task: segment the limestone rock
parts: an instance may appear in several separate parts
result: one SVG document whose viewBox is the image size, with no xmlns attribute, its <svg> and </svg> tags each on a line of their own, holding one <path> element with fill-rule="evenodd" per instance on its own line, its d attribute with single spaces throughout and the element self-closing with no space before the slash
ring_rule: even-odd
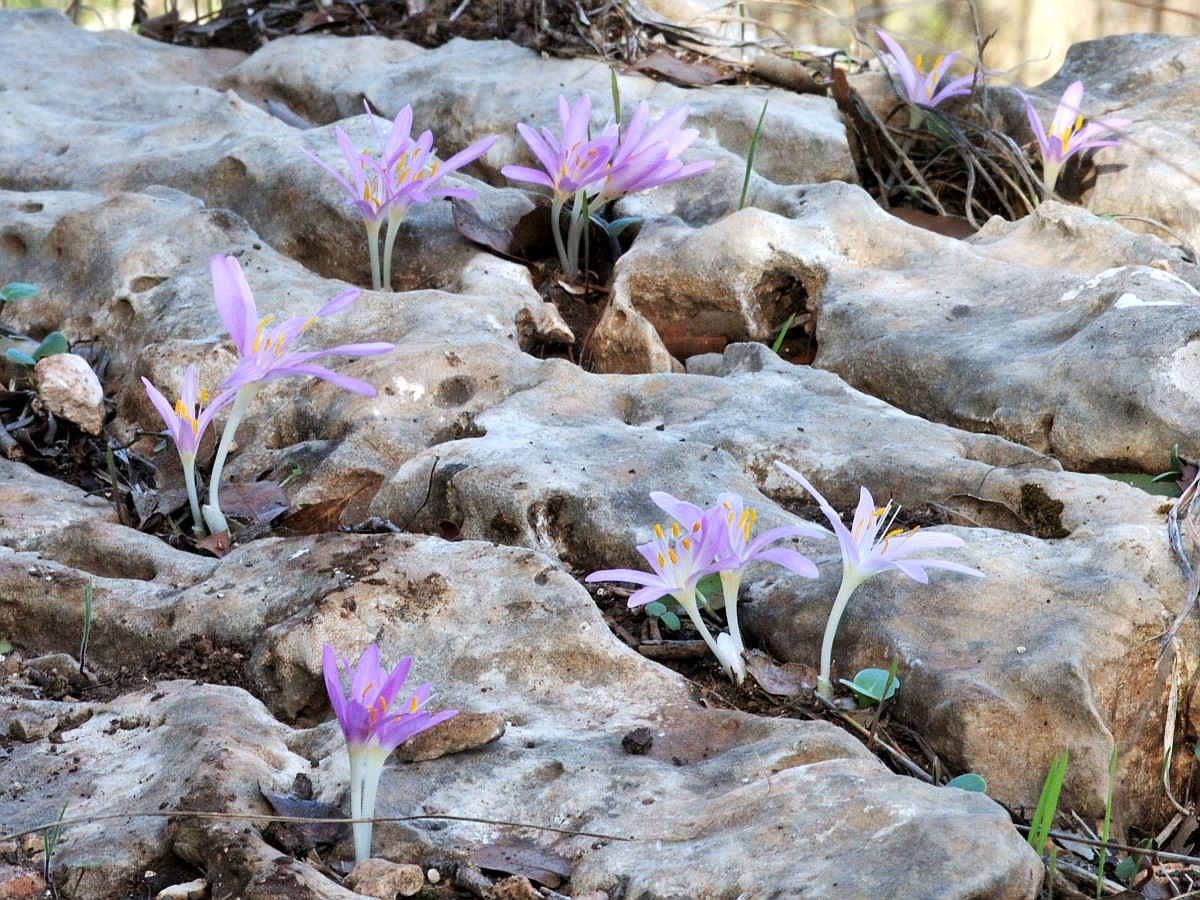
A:
<svg viewBox="0 0 1200 900">
<path fill-rule="evenodd" d="M 69 353 L 62 353 L 39 359 L 34 367 L 34 382 L 39 400 L 50 413 L 74 423 L 91 435 L 100 435 L 106 416 L 103 388 L 91 366 L 82 357 Z"/>
</svg>

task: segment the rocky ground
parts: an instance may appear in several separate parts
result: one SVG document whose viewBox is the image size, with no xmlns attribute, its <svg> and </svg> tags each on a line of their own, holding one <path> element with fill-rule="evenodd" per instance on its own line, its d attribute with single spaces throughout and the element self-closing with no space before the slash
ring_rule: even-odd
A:
<svg viewBox="0 0 1200 900">
<path fill-rule="evenodd" d="M 869 194 L 836 100 L 756 83 L 686 89 L 628 70 L 616 76 L 624 106 L 689 104 L 700 136 L 688 157 L 715 159 L 712 172 L 622 203 L 642 220 L 606 283 L 575 287 L 515 246 L 544 208 L 499 169 L 531 160 L 514 124 L 552 124 L 557 95 L 592 95 L 597 128 L 610 116 L 610 67 L 599 60 L 550 58 L 511 42 L 454 40 L 432 49 L 380 37 L 284 36 L 249 55 L 79 30 L 56 12 L 0 12 L 0 282 L 33 282 L 41 294 L 0 308 L 0 327 L 38 337 L 61 330 L 103 379 L 102 432 L 47 418 L 17 366 L 6 370 L 0 417 L 14 436 L 0 462 L 0 636 L 8 646 L 0 721 L 0 831 L 13 836 L 67 813 L 49 868 L 60 898 L 137 898 L 202 876 L 212 897 L 341 897 L 350 841 L 336 829 L 298 832 L 252 819 L 310 802 L 347 808 L 348 758 L 320 676 L 324 642 L 353 657 L 374 641 L 387 661 L 414 655 L 414 679 L 435 685 L 435 705 L 464 711 L 385 770 L 377 815 L 419 818 L 376 825 L 375 855 L 438 872 L 422 896 L 535 896 L 523 878 L 570 897 L 717 900 L 776 897 L 1035 898 L 1046 869 L 1012 824 L 1034 808 L 1051 758 L 1071 750 L 1061 809 L 1091 823 L 1103 816 L 1115 746 L 1114 835 L 1154 837 L 1175 813 L 1163 789 L 1164 733 L 1174 742 L 1167 781 L 1186 814 L 1194 800 L 1198 641 L 1190 620 L 1162 655 L 1157 640 L 1184 604 L 1188 586 L 1168 538 L 1169 500 L 1102 475 L 1164 471 L 1175 443 L 1183 460 L 1200 458 L 1200 278 L 1189 245 L 1200 243 L 1196 40 L 1130 35 L 1075 47 L 1044 98 L 1083 78 L 1089 109 L 1133 120 L 1121 145 L 1098 152 L 1071 204 L 1048 200 L 1015 222 L 993 217 L 963 241 L 906 224 Z M 884 723 L 935 780 L 970 770 L 987 778 L 988 797 L 902 776 L 811 703 L 725 683 L 714 661 L 686 654 L 670 668 L 639 653 L 651 623 L 623 612 L 620 594 L 580 583 L 594 569 L 641 565 L 634 549 L 663 517 L 648 495 L 659 490 L 705 505 L 727 489 L 745 494 L 766 527 L 820 516 L 775 460 L 802 470 L 839 509 L 852 509 L 862 485 L 966 543 L 948 556 L 985 572 L 982 581 L 936 572 L 927 587 L 887 573 L 858 590 L 837 638 L 835 676 L 900 658 L 901 689 Z M 298 377 L 270 383 L 248 413 L 227 473 L 236 482 L 278 482 L 299 518 L 257 522 L 219 559 L 168 526 L 180 497 L 141 376 L 174 393 L 189 362 L 215 385 L 236 359 L 212 302 L 209 257 L 236 255 L 265 315 L 304 315 L 349 286 L 363 288 L 357 304 L 312 328 L 313 345 L 388 340 L 397 349 L 336 367 L 379 388 L 371 399 Z M 447 202 L 416 208 L 401 227 L 390 292 L 372 291 L 361 223 L 334 182 L 300 150 L 337 160 L 333 123 L 370 145 L 363 100 L 388 119 L 408 103 L 444 157 L 491 133 L 499 142 L 457 179 L 478 192 L 472 225 Z M 764 566 L 746 577 L 743 619 L 750 643 L 780 662 L 813 665 L 840 570 L 832 543 L 799 543 L 823 570 L 816 581 Z M 40 836 L 2 843 L 13 876 L 36 884 Z M 751 135 L 765 99 L 770 103 L 744 210 L 738 205 Z M 1021 108 L 999 89 L 995 120 L 1027 144 Z M 854 83 L 886 115 L 879 75 L 867 72 Z M 779 356 L 767 347 L 793 313 L 800 324 Z M 271 100 L 317 126 L 289 124 L 262 108 Z M 78 665 L 89 585 L 93 603 L 85 666 Z M 479 229 L 515 242 L 486 250 Z"/>
</svg>

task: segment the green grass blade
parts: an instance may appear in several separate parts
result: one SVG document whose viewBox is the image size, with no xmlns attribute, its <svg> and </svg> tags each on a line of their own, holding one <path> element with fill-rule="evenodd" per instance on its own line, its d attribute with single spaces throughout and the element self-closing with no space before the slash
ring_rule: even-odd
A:
<svg viewBox="0 0 1200 900">
<path fill-rule="evenodd" d="M 786 321 L 779 335 L 776 339 L 771 348 L 774 353 L 778 354 L 783 344 L 788 331 L 792 325 L 796 317 L 796 313 L 794 311 Z M 745 186 L 743 189 L 743 199 L 745 192 Z"/>
<path fill-rule="evenodd" d="M 615 69 L 610 68 L 610 83 L 613 103 L 614 115 L 614 121 L 619 125 L 621 121 L 621 103 L 617 75 Z"/>
<path fill-rule="evenodd" d="M 1069 757 L 1069 750 L 1064 750 L 1062 754 L 1053 760 L 1045 782 L 1031 823 L 1028 842 L 1039 855 L 1043 853 L 1057 808 L 1063 782 L 1065 778 Z"/>
<path fill-rule="evenodd" d="M 765 101 L 751 140 L 747 157 L 745 173 L 738 207 L 739 211 L 744 208 L 754 158 L 757 145 L 761 132 L 769 101 Z"/>
<path fill-rule="evenodd" d="M 1118 753 L 1118 748 L 1115 743 L 1110 758 L 1109 775 L 1104 818 L 1100 836 L 1102 841 L 1108 841 L 1109 837 Z M 1104 875 L 1107 851 L 1104 847 L 1099 849 L 1097 871 L 1096 897 L 1101 898 L 1103 891 Z"/>
</svg>

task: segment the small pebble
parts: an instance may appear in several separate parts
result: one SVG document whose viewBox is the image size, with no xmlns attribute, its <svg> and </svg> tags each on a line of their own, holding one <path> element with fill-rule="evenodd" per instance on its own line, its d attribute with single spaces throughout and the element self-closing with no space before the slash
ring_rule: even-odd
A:
<svg viewBox="0 0 1200 900">
<path fill-rule="evenodd" d="M 426 877 L 429 883 L 435 885 L 439 883 L 441 879 L 441 875 L 438 869 L 432 868 L 426 872 Z"/>
</svg>

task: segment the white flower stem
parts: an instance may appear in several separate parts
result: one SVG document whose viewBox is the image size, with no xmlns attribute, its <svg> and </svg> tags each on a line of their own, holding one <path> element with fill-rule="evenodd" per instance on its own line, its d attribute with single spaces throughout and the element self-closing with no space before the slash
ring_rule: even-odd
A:
<svg viewBox="0 0 1200 900">
<path fill-rule="evenodd" d="M 363 818 L 363 769 L 362 764 L 363 752 L 361 747 L 356 751 L 352 749 L 349 754 L 350 778 L 351 819 Z M 360 862 L 370 857 L 372 823 L 355 821 L 352 825 L 356 862 Z"/>
<path fill-rule="evenodd" d="M 185 459 L 181 458 L 182 467 L 193 520 L 193 532 L 198 536 L 204 536 L 204 523 L 199 502 L 195 476 L 195 459 L 193 455 Z"/>
<path fill-rule="evenodd" d="M 675 595 L 688 614 L 691 621 L 714 655 L 720 660 L 721 656 L 714 639 L 702 618 L 697 605 L 694 587 L 689 594 Z"/>
<path fill-rule="evenodd" d="M 398 233 L 398 227 L 405 217 L 406 211 L 398 211 L 394 208 L 389 208 L 388 226 L 384 242 L 384 251 L 382 277 L 383 290 L 392 291 L 392 259 L 394 246 Z"/>
<path fill-rule="evenodd" d="M 362 781 L 362 798 L 358 816 L 366 818 L 374 817 L 378 786 L 386 756 L 368 747 L 361 773 Z M 370 858 L 373 823 L 368 821 L 355 826 L 354 834 L 356 863 Z"/>
<path fill-rule="evenodd" d="M 380 226 L 378 222 L 365 221 L 368 238 L 368 246 L 371 269 L 373 290 L 382 290 L 382 285 L 379 252 L 379 236 Z"/>
<path fill-rule="evenodd" d="M 551 212 L 553 237 L 563 271 L 568 274 L 568 259 L 561 228 L 561 216 L 564 200 L 556 194 L 552 202 L 552 208 Z"/>
<path fill-rule="evenodd" d="M 818 679 L 817 693 L 828 699 L 832 699 L 834 690 L 831 681 L 832 651 L 834 639 L 842 616 L 849 600 L 859 582 L 849 580 L 844 576 L 829 616 L 824 634 L 821 653 L 821 667 Z"/>
<path fill-rule="evenodd" d="M 722 570 L 719 575 L 721 581 L 725 605 L 726 616 L 730 635 L 734 642 L 735 648 L 738 654 L 744 653 L 745 648 L 740 631 L 737 609 L 738 597 L 741 579 L 741 570 Z"/>
<path fill-rule="evenodd" d="M 210 533 L 217 534 L 228 531 L 228 522 L 220 510 L 219 499 L 219 486 L 222 473 L 236 431 L 246 411 L 261 387 L 262 382 L 252 382 L 238 388 L 214 461 L 210 477 L 209 490 L 209 504 L 203 508 L 203 518 Z"/>
</svg>

